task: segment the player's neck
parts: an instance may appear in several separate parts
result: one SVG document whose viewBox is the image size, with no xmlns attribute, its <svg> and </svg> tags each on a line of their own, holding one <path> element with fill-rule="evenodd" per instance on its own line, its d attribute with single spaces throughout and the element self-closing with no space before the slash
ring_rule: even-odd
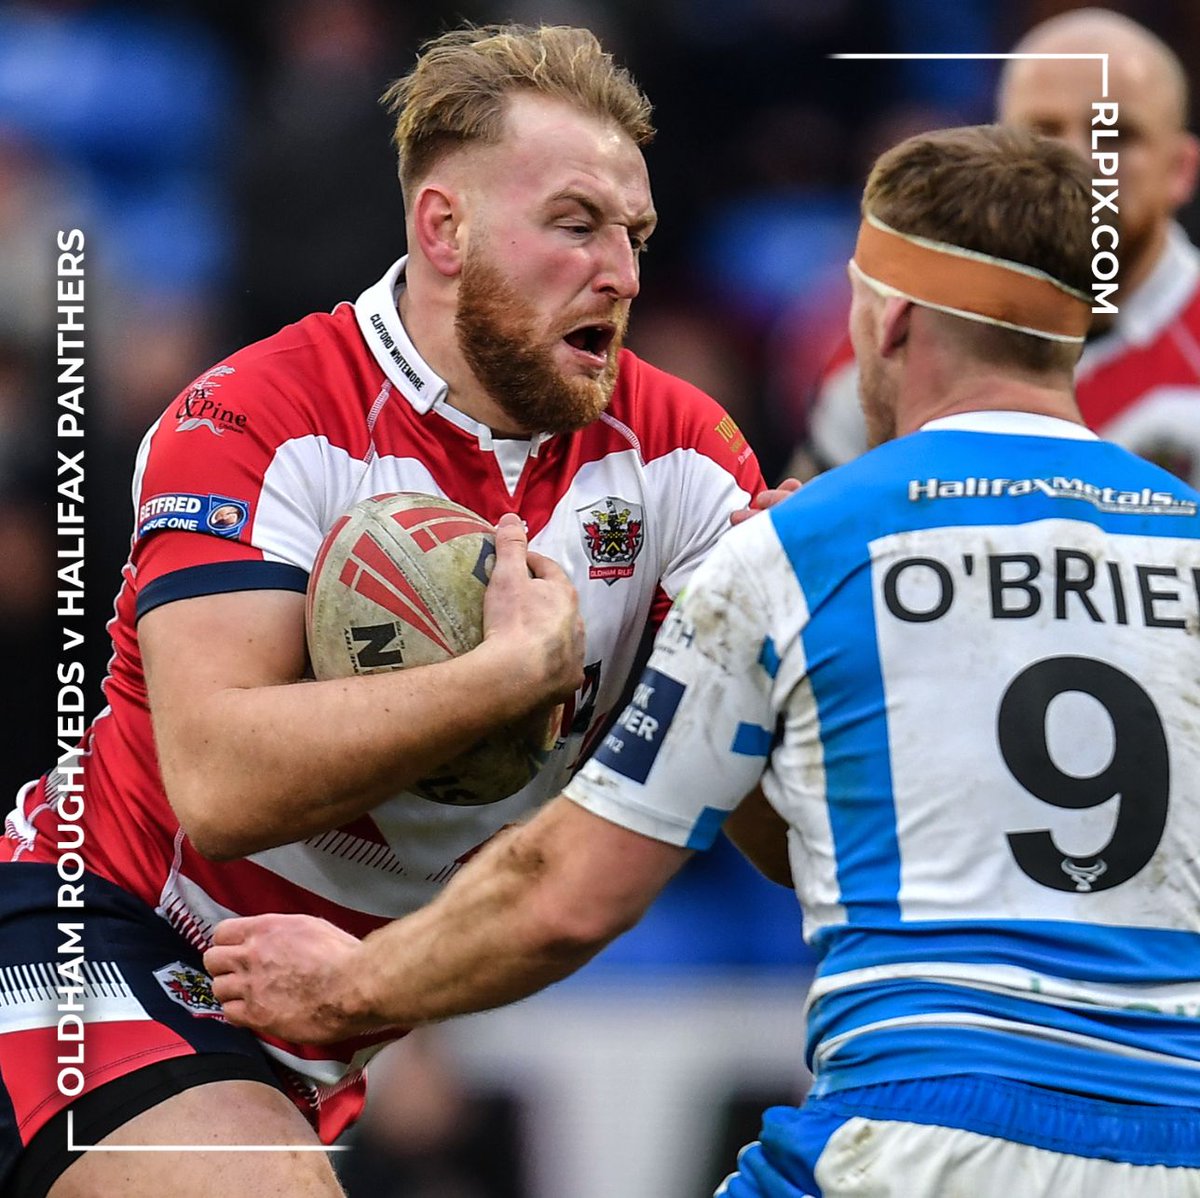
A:
<svg viewBox="0 0 1200 1198">
<path fill-rule="evenodd" d="M 901 379 L 897 400 L 896 416 L 897 436 L 914 431 L 929 421 L 945 416 L 984 411 L 1017 411 L 1048 416 L 1083 425 L 1074 396 L 1070 378 L 1050 374 L 1043 376 L 1017 375 L 1001 371 L 978 368 L 959 371 L 940 380 L 909 378 Z"/>
</svg>

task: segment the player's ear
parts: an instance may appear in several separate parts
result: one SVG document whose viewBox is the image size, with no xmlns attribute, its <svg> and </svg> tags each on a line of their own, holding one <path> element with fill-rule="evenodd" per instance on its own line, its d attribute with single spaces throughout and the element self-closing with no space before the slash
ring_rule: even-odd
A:
<svg viewBox="0 0 1200 1198">
<path fill-rule="evenodd" d="M 1200 140 L 1188 131 L 1178 134 L 1178 144 L 1175 154 L 1171 179 L 1170 202 L 1174 211 L 1186 204 L 1195 196 L 1197 185 L 1197 175 L 1200 168 Z"/>
<path fill-rule="evenodd" d="M 428 183 L 421 186 L 413 202 L 410 224 L 410 237 L 419 251 L 439 273 L 447 277 L 455 277 L 461 270 L 463 261 L 462 212 L 461 198 L 450 188 Z"/>
<path fill-rule="evenodd" d="M 895 296 L 885 299 L 879 322 L 879 349 L 882 356 L 886 358 L 893 355 L 906 344 L 908 338 L 910 322 L 913 305 L 909 300 Z"/>
</svg>

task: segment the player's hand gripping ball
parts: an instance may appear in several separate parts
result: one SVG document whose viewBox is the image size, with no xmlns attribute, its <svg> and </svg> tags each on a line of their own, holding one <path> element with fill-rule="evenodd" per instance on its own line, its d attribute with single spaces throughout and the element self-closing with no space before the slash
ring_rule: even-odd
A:
<svg viewBox="0 0 1200 1198">
<path fill-rule="evenodd" d="M 496 557 L 493 527 L 473 512 L 443 498 L 415 492 L 378 495 L 357 503 L 334 523 L 318 551 L 307 590 L 306 625 L 309 652 L 315 678 L 326 680 L 436 663 L 469 651 L 483 640 L 483 595 Z M 525 787 L 545 762 L 557 736 L 557 711 L 546 717 L 511 727 L 491 735 L 411 788 L 421 797 L 446 805 L 480 805 L 498 801 Z"/>
</svg>

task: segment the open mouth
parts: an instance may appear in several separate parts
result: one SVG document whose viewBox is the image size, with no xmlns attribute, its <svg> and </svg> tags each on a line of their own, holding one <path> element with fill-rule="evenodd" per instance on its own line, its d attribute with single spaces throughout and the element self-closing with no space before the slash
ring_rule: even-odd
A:
<svg viewBox="0 0 1200 1198">
<path fill-rule="evenodd" d="M 600 322 L 580 326 L 565 334 L 563 339 L 568 345 L 588 358 L 595 364 L 604 365 L 607 360 L 607 355 L 615 336 L 615 326 Z"/>
</svg>

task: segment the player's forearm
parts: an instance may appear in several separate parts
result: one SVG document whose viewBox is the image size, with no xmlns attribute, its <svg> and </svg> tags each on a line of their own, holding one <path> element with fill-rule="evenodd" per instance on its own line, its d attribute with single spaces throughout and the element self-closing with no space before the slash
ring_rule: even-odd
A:
<svg viewBox="0 0 1200 1198">
<path fill-rule="evenodd" d="M 635 920 L 642 907 L 620 912 L 605 904 L 580 903 L 572 887 L 554 876 L 559 868 L 522 828 L 505 835 L 459 875 L 433 904 L 364 938 L 348 968 L 340 971 L 341 992 L 337 1001 L 344 1030 L 365 1031 L 393 1025 L 408 1027 L 490 1008 L 521 999 L 574 972 Z"/>
<path fill-rule="evenodd" d="M 176 735 L 166 753 L 160 746 L 166 791 L 185 829 L 200 852 L 218 859 L 239 856 L 335 828 L 406 788 L 498 727 L 521 718 L 548 702 L 545 681 L 522 672 L 508 656 L 483 646 L 473 653 L 438 665 L 353 679 L 222 690 L 205 696 L 188 718 L 185 735 Z"/>
<path fill-rule="evenodd" d="M 622 828 L 561 797 L 544 807 L 528 824 L 497 837 L 459 873 L 441 896 L 427 907 L 360 940 L 324 921 L 303 915 L 265 915 L 221 921 L 205 961 L 214 979 L 214 990 L 232 1023 L 298 1042 L 320 1043 L 394 1026 L 409 1027 L 518 1000 L 577 969 L 617 934 L 632 926 L 687 857 L 689 851 Z"/>
</svg>

